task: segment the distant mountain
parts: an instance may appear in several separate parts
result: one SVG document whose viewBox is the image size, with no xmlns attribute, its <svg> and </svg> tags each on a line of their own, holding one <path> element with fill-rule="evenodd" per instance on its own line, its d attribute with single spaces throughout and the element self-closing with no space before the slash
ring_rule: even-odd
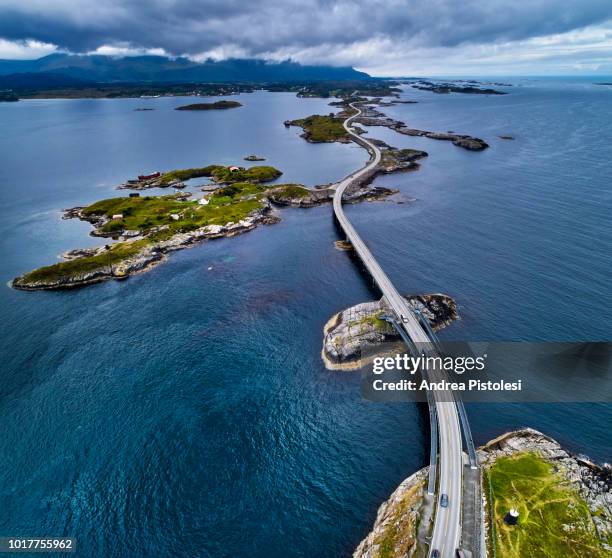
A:
<svg viewBox="0 0 612 558">
<path fill-rule="evenodd" d="M 92 82 L 137 82 L 144 81 L 167 82 L 258 82 L 285 81 L 348 80 L 363 80 L 371 78 L 368 74 L 357 71 L 350 67 L 314 66 L 307 66 L 288 61 L 278 63 L 249 59 L 233 59 L 222 61 L 208 61 L 198 63 L 185 58 L 172 59 L 158 56 L 143 56 L 119 58 L 99 55 L 73 55 L 57 53 L 35 60 L 0 60 L 0 75 L 17 74 L 48 73 L 59 74 L 80 80 Z"/>
<path fill-rule="evenodd" d="M 0 75 L 0 90 L 15 89 L 30 89 L 34 90 L 49 89 L 86 87 L 90 82 L 75 78 L 60 73 L 42 72 L 37 73 L 31 72 L 24 73 L 14 73 L 6 75 Z"/>
</svg>

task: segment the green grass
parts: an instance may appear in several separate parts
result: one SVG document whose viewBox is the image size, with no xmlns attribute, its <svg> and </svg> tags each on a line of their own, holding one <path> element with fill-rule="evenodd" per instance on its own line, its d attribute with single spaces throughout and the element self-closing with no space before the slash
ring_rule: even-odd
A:
<svg viewBox="0 0 612 558">
<path fill-rule="evenodd" d="M 559 472 L 555 472 L 551 463 L 532 453 L 521 453 L 514 456 L 499 458 L 485 474 L 485 490 L 488 494 L 493 511 L 494 525 L 492 531 L 497 558 L 546 557 L 550 558 L 573 557 L 579 558 L 608 556 L 598 539 L 587 504 Z M 503 518 L 512 507 L 519 511 L 519 523 L 514 526 L 507 525 Z"/>
<path fill-rule="evenodd" d="M 393 332 L 392 327 L 384 320 L 380 318 L 384 312 L 380 311 L 371 315 L 367 315 L 357 320 L 352 320 L 347 323 L 350 332 L 351 328 L 357 328 L 359 335 L 363 334 L 365 330 L 373 329 L 381 333 L 389 333 Z"/>
<path fill-rule="evenodd" d="M 163 174 L 159 180 L 163 184 L 168 184 L 175 181 L 185 181 L 193 178 L 206 177 L 212 177 L 215 181 L 220 182 L 232 183 L 237 182 L 265 182 L 273 180 L 282 175 L 282 172 L 271 166 L 255 166 L 248 168 L 242 168 L 233 172 L 227 167 L 220 165 L 210 165 L 205 167 L 173 170 Z"/>
<path fill-rule="evenodd" d="M 336 117 L 330 115 L 326 116 L 320 115 L 312 115 L 306 118 L 291 121 L 292 125 L 298 126 L 303 128 L 307 140 L 314 142 L 324 142 L 345 141 L 349 141 L 349 136 L 343 126 L 344 119 Z"/>
<path fill-rule="evenodd" d="M 137 230 L 149 235 L 139 240 L 114 243 L 110 252 L 110 258 L 114 268 L 124 260 L 135 255 L 144 248 L 170 238 L 177 233 L 191 231 L 209 225 L 225 225 L 231 222 L 235 223 L 247 217 L 254 211 L 262 208 L 267 188 L 259 184 L 247 183 L 236 183 L 220 189 L 209 196 L 209 205 L 200 205 L 195 201 L 180 201 L 173 195 L 154 197 L 150 196 L 135 198 L 125 197 L 102 200 L 91 205 L 82 211 L 87 215 L 104 215 L 108 217 L 120 213 L 124 215 L 123 219 L 109 222 L 102 227 L 102 231 L 119 233 L 124 230 Z M 51 282 L 101 269 L 109 269 L 109 252 L 100 255 L 84 257 L 40 268 L 24 275 L 22 281 L 47 281 Z M 169 216 L 176 213 L 181 217 L 176 221 Z M 150 230 L 164 225 L 164 230 Z"/>
<path fill-rule="evenodd" d="M 122 214 L 124 218 L 110 221 L 100 228 L 100 232 L 121 234 L 124 230 L 137 230 L 144 233 L 161 226 L 168 226 L 172 232 L 184 232 L 212 224 L 223 225 L 231 221 L 238 221 L 246 217 L 252 211 L 261 207 L 263 194 L 267 190 L 264 186 L 247 182 L 232 184 L 216 191 L 210 196 L 208 205 L 199 205 L 196 200 L 181 201 L 173 195 L 155 197 L 149 196 L 134 198 L 125 197 L 102 200 L 87 207 L 82 211 L 86 215 L 103 215 L 110 219 L 113 215 Z M 176 221 L 170 216 L 174 214 L 180 218 Z"/>
<path fill-rule="evenodd" d="M 205 177 L 211 177 L 216 170 L 224 168 L 223 166 L 217 165 L 211 165 L 201 168 L 195 168 L 174 170 L 163 174 L 159 181 L 163 184 L 167 184 L 176 181 L 184 181 L 192 178 Z"/>
<path fill-rule="evenodd" d="M 292 198 L 302 198 L 309 197 L 311 193 L 307 188 L 298 184 L 283 184 L 274 187 L 274 191 L 272 197 L 275 199 L 280 200 Z"/>
<path fill-rule="evenodd" d="M 151 242 L 147 239 L 118 243 L 111 245 L 111 250 L 102 254 L 96 256 L 84 257 L 39 268 L 23 276 L 24 280 L 29 282 L 42 281 L 46 281 L 50 282 L 62 280 L 63 278 L 77 276 L 82 274 L 100 269 L 110 269 L 111 264 L 115 267 L 119 262 L 137 254 Z"/>
<path fill-rule="evenodd" d="M 218 182 L 230 183 L 243 182 L 256 182 L 254 183 L 268 182 L 274 180 L 282 175 L 282 172 L 271 166 L 262 165 L 264 166 L 254 166 L 249 168 L 237 170 L 232 172 L 228 167 L 217 167 L 212 173 L 213 178 Z"/>
</svg>

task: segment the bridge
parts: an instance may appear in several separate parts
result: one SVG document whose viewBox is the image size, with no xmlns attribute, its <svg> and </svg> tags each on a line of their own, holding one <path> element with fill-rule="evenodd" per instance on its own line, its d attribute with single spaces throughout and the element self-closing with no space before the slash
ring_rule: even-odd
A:
<svg viewBox="0 0 612 558">
<path fill-rule="evenodd" d="M 462 508 L 464 492 L 463 479 L 464 462 L 461 429 L 462 425 L 469 454 L 471 469 L 477 470 L 477 461 L 466 415 L 461 402 L 451 398 L 430 394 L 429 403 L 432 426 L 431 460 L 428 493 L 436 494 L 436 471 L 437 475 L 437 494 L 434 524 L 430 544 L 430 557 L 435 549 L 441 558 L 453 558 L 462 541 Z M 373 143 L 352 131 L 351 124 L 363 111 L 353 102 L 350 107 L 356 111 L 344 121 L 344 128 L 354 141 L 367 149 L 371 157 L 369 162 L 362 168 L 348 176 L 336 185 L 333 203 L 335 217 L 368 272 L 381 292 L 393 315 L 390 319 L 408 346 L 429 354 L 437 354 L 435 335 L 415 313 L 404 297 L 400 295 L 395 287 L 344 213 L 342 202 L 343 195 L 348 188 L 371 175 L 381 160 L 381 150 Z M 475 495 L 473 504 L 479 510 L 479 495 Z M 447 496 L 445 506 L 441 501 L 442 493 Z M 480 549 L 475 551 L 480 554 Z"/>
</svg>

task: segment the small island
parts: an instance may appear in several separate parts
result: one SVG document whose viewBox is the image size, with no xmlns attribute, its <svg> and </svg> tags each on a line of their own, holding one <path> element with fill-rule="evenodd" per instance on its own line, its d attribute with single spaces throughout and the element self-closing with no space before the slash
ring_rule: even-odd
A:
<svg viewBox="0 0 612 558">
<path fill-rule="evenodd" d="M 209 166 L 174 170 L 162 172 L 157 171 L 149 174 L 141 175 L 120 185 L 119 189 L 143 190 L 153 188 L 164 188 L 168 187 L 179 188 L 185 188 L 184 181 L 202 177 L 211 178 L 216 184 L 229 184 L 239 182 L 253 182 L 260 183 L 272 181 L 281 176 L 282 172 L 271 166 L 255 166 L 247 168 L 239 166 L 207 165 Z"/>
<path fill-rule="evenodd" d="M 472 84 L 466 85 L 459 85 L 452 83 L 435 83 L 427 81 L 421 81 L 411 86 L 414 88 L 440 94 L 456 93 L 471 94 L 498 95 L 504 95 L 508 93 L 489 88 L 483 88 Z M 472 82 L 475 84 L 478 82 Z"/>
<path fill-rule="evenodd" d="M 286 127 L 293 126 L 301 127 L 303 130 L 301 137 L 312 143 L 327 143 L 331 142 L 350 143 L 351 140 L 343 125 L 345 116 L 337 116 L 332 113 L 326 116 L 322 115 L 312 115 L 306 118 L 293 120 L 284 122 Z"/>
<path fill-rule="evenodd" d="M 354 121 L 365 126 L 379 126 L 386 127 L 400 134 L 405 135 L 419 137 L 425 137 L 436 140 L 449 141 L 458 147 L 471 151 L 482 151 L 490 146 L 483 139 L 465 134 L 459 134 L 452 132 L 439 132 L 416 129 L 408 127 L 404 122 L 388 117 L 383 113 L 375 108 L 376 105 L 380 106 L 379 100 L 374 100 L 362 109 L 362 114 Z"/>
<path fill-rule="evenodd" d="M 499 436 L 478 450 L 478 457 L 483 470 L 482 493 L 485 500 L 485 530 L 488 555 L 503 558 L 546 556 L 586 556 L 597 558 L 609 556 L 612 537 L 612 514 L 609 501 L 612 484 L 612 472 L 609 465 L 599 466 L 585 457 L 572 455 L 553 439 L 533 429 L 527 428 Z M 353 558 L 402 558 L 406 556 L 425 556 L 428 550 L 428 525 L 424 524 L 427 474 L 428 466 L 404 480 L 379 509 L 372 530 L 354 551 Z"/>
<path fill-rule="evenodd" d="M 176 107 L 175 110 L 196 111 L 211 110 L 228 109 L 240 107 L 243 105 L 240 102 L 228 100 L 221 100 L 216 102 L 204 103 L 197 103 Z"/>
<path fill-rule="evenodd" d="M 378 346 L 381 351 L 389 347 L 386 343 L 401 343 L 401 337 L 392 325 L 385 320 L 383 316 L 393 314 L 382 298 L 378 301 L 361 303 L 335 314 L 324 327 L 324 337 L 321 357 L 328 370 L 356 370 L 368 363 L 361 353 L 364 348 L 369 348 L 371 353 L 368 358 L 374 357 Z M 411 308 L 425 316 L 434 331 L 441 330 L 458 318 L 455 301 L 449 296 L 442 294 L 425 294 L 405 297 Z"/>
</svg>

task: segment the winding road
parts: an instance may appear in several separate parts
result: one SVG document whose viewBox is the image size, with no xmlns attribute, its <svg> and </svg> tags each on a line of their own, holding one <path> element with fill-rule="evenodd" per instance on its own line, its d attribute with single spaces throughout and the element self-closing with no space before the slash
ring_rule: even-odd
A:
<svg viewBox="0 0 612 558">
<path fill-rule="evenodd" d="M 430 546 L 430 556 L 434 549 L 439 551 L 440 558 L 453 558 L 461 540 L 461 525 L 463 452 L 459 416 L 456 404 L 447 397 L 445 402 L 435 397 L 435 406 L 438 418 L 439 450 L 438 494 L 433 531 Z M 409 306 L 380 266 L 345 214 L 342 205 L 343 194 L 356 181 L 373 171 L 381 159 L 381 151 L 376 145 L 352 131 L 351 124 L 363 112 L 354 104 L 349 105 L 357 112 L 344 121 L 344 128 L 356 143 L 365 147 L 371 155 L 371 159 L 366 166 L 348 176 L 337 184 L 333 201 L 334 213 L 341 227 L 394 313 L 397 322 L 411 340 L 420 349 L 432 355 L 436 352 L 432 341 Z M 448 496 L 448 505 L 443 507 L 440 502 L 442 493 Z M 443 379 L 430 375 L 430 380 Z"/>
</svg>

